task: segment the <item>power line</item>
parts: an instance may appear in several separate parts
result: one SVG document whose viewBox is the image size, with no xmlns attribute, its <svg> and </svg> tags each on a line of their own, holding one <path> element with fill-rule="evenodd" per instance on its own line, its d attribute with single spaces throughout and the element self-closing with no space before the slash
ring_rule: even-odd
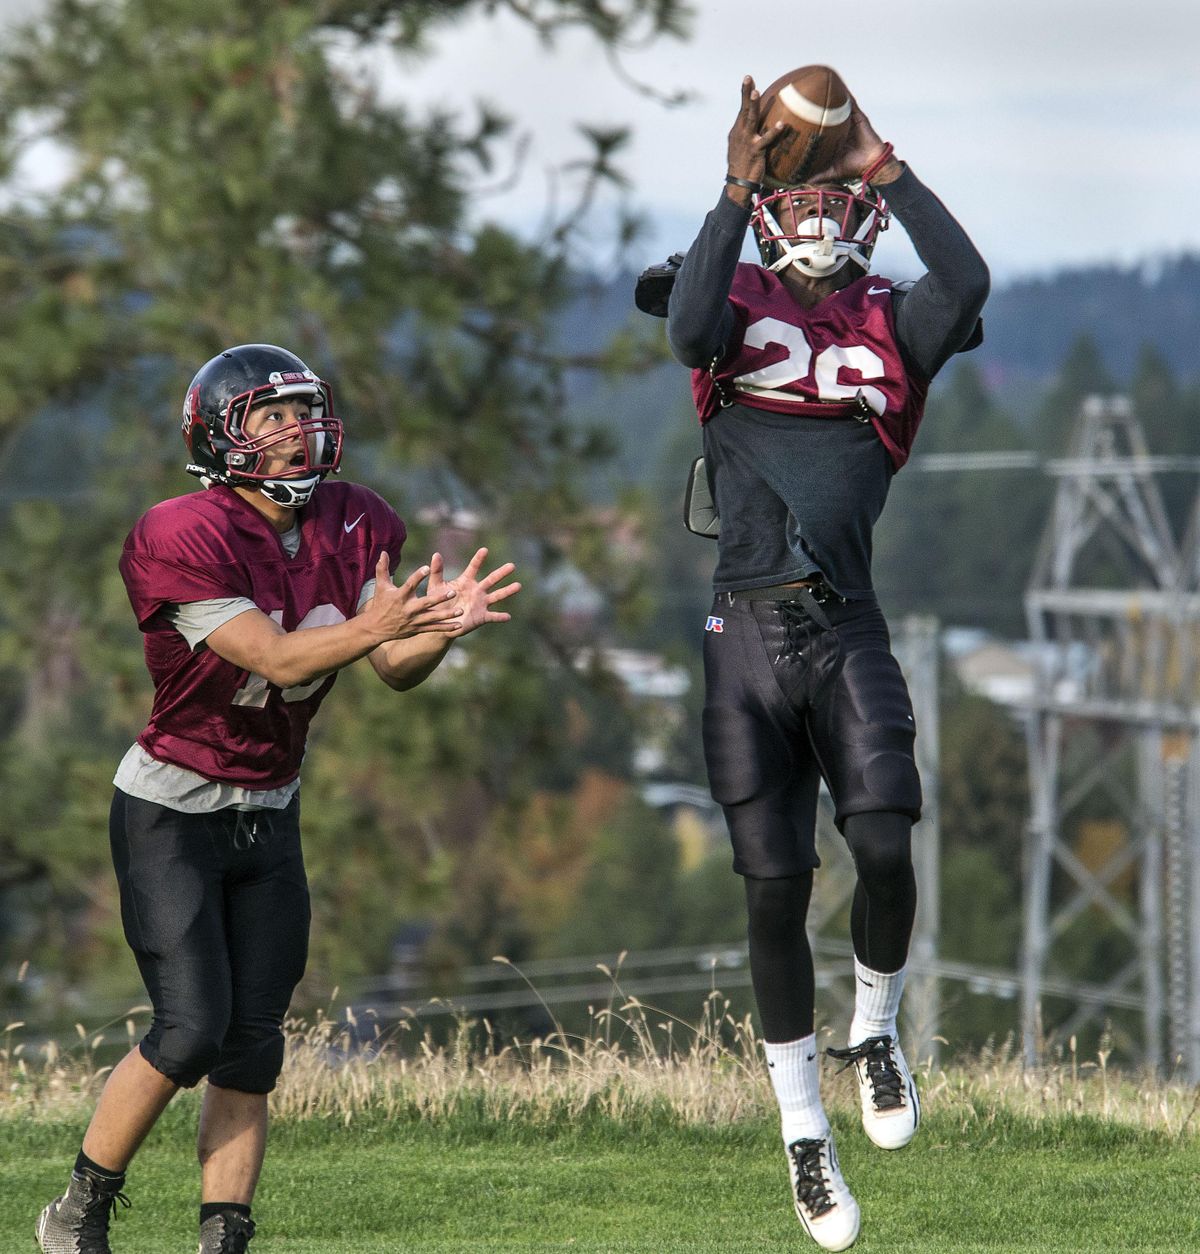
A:
<svg viewBox="0 0 1200 1254">
<path fill-rule="evenodd" d="M 914 455 L 906 464 L 906 469 L 930 473 L 977 471 L 1037 470 L 1042 468 L 1042 458 L 1038 453 L 1031 451 L 985 451 L 979 452 L 930 453 Z"/>
<path fill-rule="evenodd" d="M 385 1000 L 373 996 L 378 990 L 401 991 L 403 976 L 376 982 L 355 1001 L 359 1010 L 369 1008 L 379 1019 L 432 1018 L 561 1005 L 605 1003 L 633 998 L 747 987 L 751 982 L 746 944 L 718 944 L 629 953 L 542 960 L 515 967 L 507 963 L 469 968 L 462 973 L 462 982 L 470 987 L 502 980 L 593 975 L 602 967 L 613 973 L 605 978 L 543 987 L 526 987 Z M 1021 987 L 1021 975 L 1013 970 L 942 958 L 926 959 L 912 954 L 908 966 L 910 974 L 948 980 L 966 985 L 970 992 L 1008 1000 L 1016 997 Z M 1139 1009 L 1140 995 L 1079 980 L 1048 978 L 1041 982 L 1042 993 L 1098 1008 Z M 854 957 L 851 942 L 815 936 L 811 944 L 816 957 L 849 961 Z M 689 969 L 672 973 L 645 975 L 638 972 L 673 965 Z"/>
<path fill-rule="evenodd" d="M 1013 471 L 1040 471 L 1053 477 L 1077 475 L 1084 473 L 1105 476 L 1151 473 L 1200 473 L 1200 457 L 1181 455 L 1143 455 L 1120 458 L 1077 458 L 1047 457 L 1033 450 L 1012 450 L 915 454 L 906 464 L 906 469 L 928 473 L 941 473 Z"/>
</svg>

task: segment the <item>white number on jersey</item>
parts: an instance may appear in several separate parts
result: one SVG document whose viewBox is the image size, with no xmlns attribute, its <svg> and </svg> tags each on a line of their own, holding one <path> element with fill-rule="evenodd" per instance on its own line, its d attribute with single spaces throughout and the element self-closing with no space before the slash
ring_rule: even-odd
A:
<svg viewBox="0 0 1200 1254">
<path fill-rule="evenodd" d="M 818 398 L 823 401 L 853 400 L 861 393 L 865 401 L 876 414 L 882 415 L 886 408 L 886 398 L 882 390 L 860 383 L 843 383 L 838 380 L 842 367 L 858 370 L 862 380 L 886 378 L 883 359 L 864 345 L 829 345 L 817 356 L 814 366 L 812 349 L 802 329 L 770 316 L 749 324 L 743 342 L 752 348 L 763 349 L 774 343 L 788 349 L 786 360 L 734 377 L 734 388 L 795 401 L 804 399 L 795 394 L 777 390 L 811 377 Z"/>
<path fill-rule="evenodd" d="M 255 673 L 250 673 L 241 688 L 235 694 L 232 704 L 257 708 L 265 707 L 268 696 L 269 684 L 266 678 Z M 334 625 L 346 621 L 344 614 L 331 604 L 322 604 L 308 611 L 295 630 L 302 630 L 307 628 Z M 287 702 L 301 701 L 313 694 L 324 681 L 324 677 L 307 684 L 292 686 L 281 691 L 282 699 Z M 282 610 L 274 610 L 268 616 L 282 626 Z"/>
</svg>

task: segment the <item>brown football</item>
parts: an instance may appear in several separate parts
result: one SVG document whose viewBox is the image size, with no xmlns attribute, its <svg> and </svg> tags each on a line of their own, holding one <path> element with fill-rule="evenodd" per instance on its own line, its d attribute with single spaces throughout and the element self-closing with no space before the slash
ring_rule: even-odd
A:
<svg viewBox="0 0 1200 1254">
<path fill-rule="evenodd" d="M 786 129 L 767 151 L 767 182 L 775 186 L 793 186 L 804 182 L 813 174 L 828 166 L 849 132 L 851 104 L 849 92 L 837 72 L 823 64 L 802 67 L 780 77 L 760 95 L 760 125 L 764 131 L 782 120 Z"/>
</svg>

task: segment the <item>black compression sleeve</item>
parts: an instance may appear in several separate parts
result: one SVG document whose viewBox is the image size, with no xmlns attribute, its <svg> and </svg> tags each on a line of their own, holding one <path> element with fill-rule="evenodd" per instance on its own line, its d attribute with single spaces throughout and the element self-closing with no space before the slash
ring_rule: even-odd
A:
<svg viewBox="0 0 1200 1254">
<path fill-rule="evenodd" d="M 720 200 L 706 218 L 676 277 L 670 298 L 667 325 L 668 342 L 676 358 L 688 368 L 706 368 L 718 350 L 727 342 L 734 321 L 728 298 L 750 215 L 749 208 L 740 206 L 722 192 Z"/>
<path fill-rule="evenodd" d="M 990 281 L 987 266 L 963 229 L 934 194 L 907 168 L 898 180 L 880 188 L 897 220 L 903 225 L 928 272 L 898 300 L 896 318 L 897 338 L 908 365 L 929 380 L 965 342 L 973 329 L 988 294 Z"/>
</svg>

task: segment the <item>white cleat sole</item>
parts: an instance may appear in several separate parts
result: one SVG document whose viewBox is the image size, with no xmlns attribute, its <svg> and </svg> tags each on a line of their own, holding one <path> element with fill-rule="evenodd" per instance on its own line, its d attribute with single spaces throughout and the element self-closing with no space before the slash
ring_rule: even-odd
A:
<svg viewBox="0 0 1200 1254">
<path fill-rule="evenodd" d="M 51 1216 L 51 1213 L 57 1201 L 62 1199 L 56 1199 L 56 1201 L 50 1203 L 44 1208 L 39 1217 L 36 1225 L 35 1238 L 39 1250 L 45 1250 L 43 1242 L 46 1228 Z"/>
</svg>

